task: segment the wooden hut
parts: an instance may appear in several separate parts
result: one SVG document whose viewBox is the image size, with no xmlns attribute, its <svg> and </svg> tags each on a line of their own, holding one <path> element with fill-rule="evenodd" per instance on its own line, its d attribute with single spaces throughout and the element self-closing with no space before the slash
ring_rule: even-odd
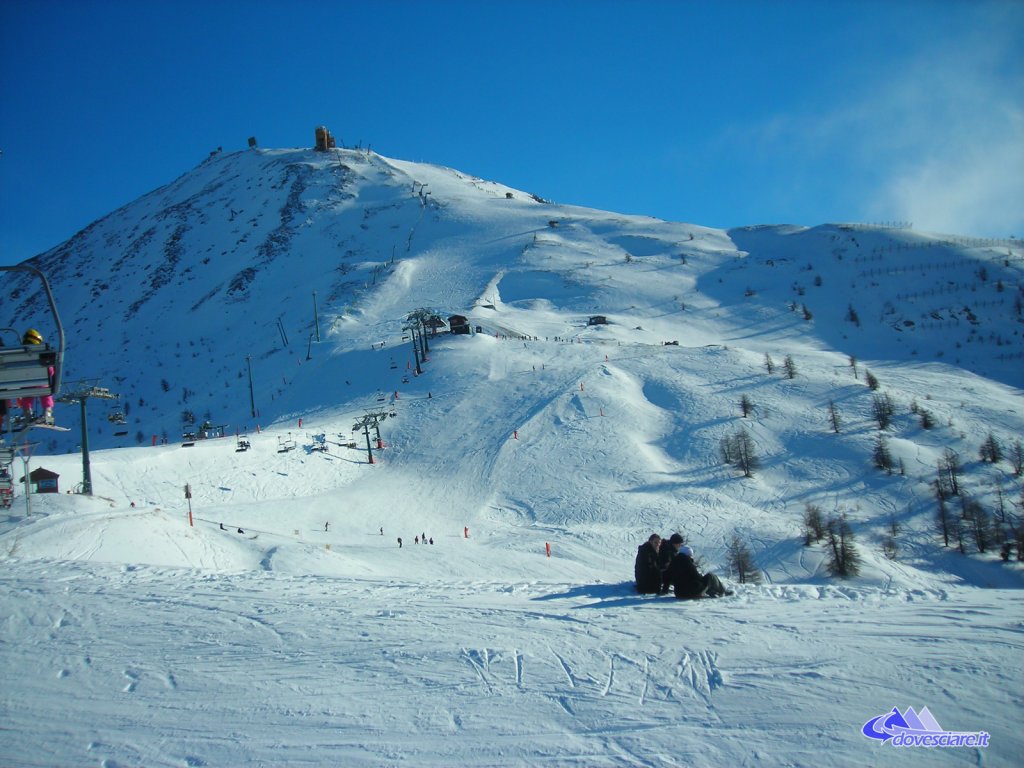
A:
<svg viewBox="0 0 1024 768">
<path fill-rule="evenodd" d="M 453 315 L 448 318 L 448 323 L 451 334 L 470 334 L 470 327 L 468 319 L 464 316 L 460 315 Z"/>
<path fill-rule="evenodd" d="M 58 487 L 59 474 L 41 467 L 29 472 L 29 479 L 31 488 L 33 493 L 59 493 L 59 485 Z M 24 483 L 24 475 L 19 481 L 19 483 Z"/>
</svg>

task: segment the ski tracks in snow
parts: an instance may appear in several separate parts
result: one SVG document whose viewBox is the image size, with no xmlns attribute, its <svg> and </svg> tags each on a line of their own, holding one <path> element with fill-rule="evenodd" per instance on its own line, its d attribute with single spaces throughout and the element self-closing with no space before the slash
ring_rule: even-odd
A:
<svg viewBox="0 0 1024 768">
<path fill-rule="evenodd" d="M 499 722 L 515 720 L 528 710 L 536 723 L 545 723 L 544 733 L 523 733 L 524 738 L 543 742 L 556 733 L 570 734 L 584 731 L 598 738 L 605 753 L 618 755 L 629 764 L 645 764 L 637 756 L 639 734 L 650 729 L 677 729 L 682 721 L 691 721 L 694 728 L 722 722 L 716 708 L 716 695 L 727 685 L 718 650 L 697 646 L 676 647 L 644 637 L 643 627 L 629 627 L 630 615 L 623 614 L 601 635 L 605 641 L 596 644 L 589 627 L 549 616 L 539 620 L 531 613 L 529 622 L 519 622 L 518 630 L 506 637 L 490 636 L 499 643 L 461 644 L 458 648 L 458 661 L 464 672 L 456 690 L 482 697 Z M 473 714 L 458 697 L 447 702 L 447 722 L 464 724 Z M 624 725 L 621 712 L 633 711 L 634 729 Z M 473 625 L 486 631 L 484 617 Z"/>
<path fill-rule="evenodd" d="M 204 574 L 152 567 L 125 569 L 88 563 L 5 562 L 6 620 L 0 623 L 0 661 L 27 705 L 10 709 L 8 755 L 34 755 L 39 763 L 184 764 L 187 758 L 214 764 L 298 764 L 314 749 L 326 764 L 474 764 L 626 765 L 725 764 L 739 760 L 755 736 L 769 761 L 792 747 L 794 729 L 814 743 L 824 717 L 853 734 L 878 705 L 878 690 L 895 697 L 892 670 L 914 670 L 954 718 L 953 695 L 986 674 L 1009 685 L 1018 673 L 1019 617 L 1003 598 L 894 594 L 808 585 L 747 589 L 735 600 L 691 604 L 610 594 L 607 598 L 561 597 L 566 585 L 538 583 L 515 589 L 487 582 L 418 582 L 294 577 L 269 570 L 242 574 Z M 988 713 L 1003 740 L 1013 739 L 1008 715 Z M 111 726 L 97 734 L 97 701 Z M 893 663 L 879 668 L 877 650 L 884 646 Z M 225 739 L 221 723 L 238 724 Z M 979 647 L 978 622 L 989 631 Z M 50 728 L 58 711 L 64 727 Z M 841 762 L 855 753 L 840 750 Z"/>
<path fill-rule="evenodd" d="M 515 689 L 549 696 L 571 714 L 576 715 L 579 707 L 568 702 L 621 697 L 631 698 L 640 706 L 650 703 L 697 698 L 710 705 L 714 691 L 726 684 L 718 665 L 718 653 L 710 650 L 680 650 L 666 656 L 660 651 L 653 650 L 637 657 L 623 652 L 590 651 L 581 656 L 573 649 L 558 649 L 547 645 L 542 653 L 534 654 L 513 648 L 509 652 L 491 648 L 475 649 L 463 647 L 460 653 L 462 660 L 471 670 L 481 686 L 489 693 L 500 693 Z M 532 671 L 527 679 L 527 663 Z"/>
</svg>

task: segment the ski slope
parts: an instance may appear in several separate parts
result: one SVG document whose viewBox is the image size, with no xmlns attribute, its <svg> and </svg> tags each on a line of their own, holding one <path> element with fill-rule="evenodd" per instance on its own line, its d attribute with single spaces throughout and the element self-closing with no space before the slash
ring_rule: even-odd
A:
<svg viewBox="0 0 1024 768">
<path fill-rule="evenodd" d="M 513 341 L 481 336 L 437 341 L 418 391 L 400 392 L 384 445 L 370 465 L 362 439 L 351 449 L 350 419 L 324 412 L 250 435 L 251 450 L 237 453 L 233 437 L 180 445 L 95 451 L 91 459 L 96 496 L 34 495 L 31 518 L 17 507 L 2 530 L 4 714 L 9 729 L 0 752 L 8 765 L 685 765 L 1014 764 L 1021 747 L 1018 689 L 1024 660 L 1019 567 L 941 551 L 925 510 L 903 519 L 908 532 L 898 560 L 889 561 L 871 544 L 890 493 L 887 482 L 836 463 L 833 484 L 858 489 L 860 542 L 867 562 L 861 577 L 845 582 L 825 577 L 823 548 L 800 545 L 799 508 L 779 497 L 822 482 L 812 450 L 740 482 L 704 456 L 699 427 L 669 440 L 689 387 L 719 387 L 734 376 L 726 351 Z M 706 564 L 725 576 L 724 543 L 734 529 L 747 533 L 766 579 L 763 585 L 738 585 L 735 598 L 693 603 L 636 595 L 631 586 L 632 554 L 649 531 L 684 530 Z M 946 729 L 991 733 L 989 748 L 908 751 L 874 743 L 859 732 L 868 718 L 925 704 Z M 799 447 L 815 443 L 781 385 L 771 408 Z M 62 454 L 32 460 L 73 478 L 80 458 Z M 701 358 L 713 357 L 718 383 L 685 376 Z M 334 438 L 325 453 L 313 450 L 315 433 Z M 191 485 L 193 526 L 189 526 L 184 484 Z M 412 543 L 423 532 L 434 544 Z"/>
</svg>

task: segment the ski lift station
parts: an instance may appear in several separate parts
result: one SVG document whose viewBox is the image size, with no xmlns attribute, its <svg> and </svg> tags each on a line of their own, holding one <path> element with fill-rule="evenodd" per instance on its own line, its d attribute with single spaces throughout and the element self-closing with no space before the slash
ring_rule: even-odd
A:
<svg viewBox="0 0 1024 768">
<path fill-rule="evenodd" d="M 470 327 L 468 319 L 464 316 L 460 315 L 451 315 L 448 320 L 449 329 L 451 334 L 470 334 Z"/>
</svg>

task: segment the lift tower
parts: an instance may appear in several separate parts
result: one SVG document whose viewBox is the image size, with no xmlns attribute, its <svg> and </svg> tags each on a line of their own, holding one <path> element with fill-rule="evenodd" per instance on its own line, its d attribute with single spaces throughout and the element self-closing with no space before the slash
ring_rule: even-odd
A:
<svg viewBox="0 0 1024 768">
<path fill-rule="evenodd" d="M 119 395 L 111 392 L 106 388 L 97 386 L 98 379 L 82 380 L 67 385 L 66 392 L 56 399 L 60 402 L 67 403 L 79 403 L 81 416 L 81 443 L 83 470 L 82 493 L 86 495 L 92 495 L 92 483 L 89 454 L 87 412 L 87 401 L 91 398 L 114 400 L 118 399 Z"/>
</svg>

